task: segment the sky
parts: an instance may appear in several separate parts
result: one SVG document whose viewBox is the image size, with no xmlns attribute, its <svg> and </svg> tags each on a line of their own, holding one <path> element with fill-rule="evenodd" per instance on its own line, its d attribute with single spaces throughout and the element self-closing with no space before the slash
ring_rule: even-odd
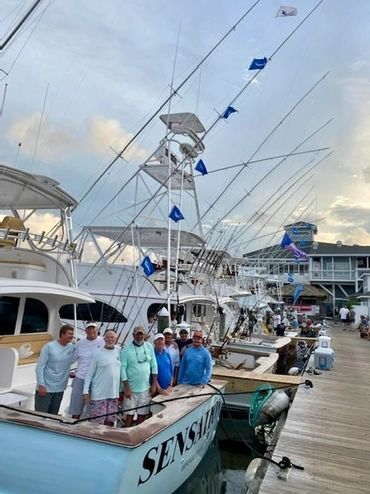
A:
<svg viewBox="0 0 370 494">
<path fill-rule="evenodd" d="M 212 229 L 211 239 L 215 246 L 228 247 L 237 255 L 279 241 L 283 224 L 300 220 L 318 223 L 318 241 L 370 245 L 370 166 L 368 159 L 370 148 L 370 31 L 368 27 L 370 4 L 369 0 L 325 0 L 291 37 L 293 31 L 318 2 L 311 0 L 298 0 L 289 4 L 299 9 L 296 17 L 283 18 L 275 17 L 281 2 L 273 0 L 260 0 L 250 13 L 222 43 L 165 108 L 164 112 L 194 112 L 207 129 L 219 120 L 204 140 L 205 151 L 202 157 L 209 171 L 224 168 L 222 172 L 195 178 L 201 215 L 209 209 L 203 220 L 204 233 Z M 82 198 L 92 183 L 143 124 L 169 95 L 171 80 L 176 88 L 206 54 L 254 3 L 250 0 L 207 0 L 166 2 L 162 0 L 62 0 L 44 0 L 9 45 L 0 53 L 0 95 L 6 94 L 0 120 L 0 163 L 34 173 L 48 175 L 59 181 L 62 187 L 78 199 Z M 140 209 L 138 204 L 159 188 L 145 173 L 130 183 L 104 211 L 97 213 L 149 157 L 165 134 L 166 128 L 157 117 L 87 196 L 74 212 L 75 233 L 84 225 L 128 224 Z M 0 7 L 0 37 L 2 43 L 19 18 L 34 1 L 2 0 Z M 165 225 L 169 206 L 164 197 L 161 208 L 152 202 L 134 221 L 139 225 Z M 215 202 L 238 169 L 227 167 L 249 160 L 291 154 L 296 148 L 299 152 L 328 147 L 325 151 L 250 164 Z M 192 230 L 196 222 L 194 201 L 186 193 L 181 206 L 185 217 L 181 228 Z M 255 73 L 248 70 L 251 59 L 266 57 L 272 59 L 251 83 L 247 84 Z M 238 111 L 226 121 L 217 118 L 231 102 Z M 302 174 L 330 151 L 334 152 L 300 179 Z M 174 192 L 171 203 L 180 205 L 180 196 Z M 307 138 L 322 127 L 320 131 L 303 143 Z"/>
</svg>

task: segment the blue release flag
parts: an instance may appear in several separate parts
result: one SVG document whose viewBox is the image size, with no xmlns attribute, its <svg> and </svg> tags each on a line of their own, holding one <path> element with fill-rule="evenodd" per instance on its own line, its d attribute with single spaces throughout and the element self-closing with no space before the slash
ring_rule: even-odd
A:
<svg viewBox="0 0 370 494">
<path fill-rule="evenodd" d="M 287 279 L 288 283 L 292 283 L 294 282 L 294 278 L 293 274 L 289 272 L 287 275 Z"/>
<path fill-rule="evenodd" d="M 177 222 L 184 219 L 184 217 L 182 213 L 178 207 L 174 205 L 169 215 L 169 219 L 170 217 L 174 222 L 178 223 Z"/>
<path fill-rule="evenodd" d="M 146 276 L 148 277 L 154 273 L 155 272 L 155 268 L 150 259 L 149 256 L 145 256 L 141 263 L 140 264 Z"/>
<path fill-rule="evenodd" d="M 304 289 L 304 287 L 302 284 L 298 284 L 297 286 L 296 284 L 293 294 L 293 304 L 294 306 L 302 294 Z"/>
<path fill-rule="evenodd" d="M 261 59 L 258 59 L 254 58 L 251 63 L 248 70 L 259 70 L 264 68 L 267 63 L 267 58 L 265 57 Z"/>
<path fill-rule="evenodd" d="M 232 113 L 237 112 L 239 111 L 237 110 L 231 106 L 228 106 L 224 112 L 221 116 L 222 118 L 227 119 Z"/>
<path fill-rule="evenodd" d="M 195 170 L 199 172 L 203 175 L 209 174 L 208 173 L 207 169 L 202 159 L 200 159 L 196 165 L 195 168 Z"/>
</svg>

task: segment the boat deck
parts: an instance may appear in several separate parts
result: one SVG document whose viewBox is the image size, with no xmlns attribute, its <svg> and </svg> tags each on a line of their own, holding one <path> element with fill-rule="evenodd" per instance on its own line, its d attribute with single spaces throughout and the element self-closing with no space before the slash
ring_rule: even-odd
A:
<svg viewBox="0 0 370 494">
<path fill-rule="evenodd" d="M 120 428 L 94 424 L 88 421 L 78 423 L 73 419 L 64 419 L 60 416 L 61 421 L 54 420 L 56 416 L 35 412 L 31 415 L 23 413 L 21 409 L 13 408 L 9 409 L 0 405 L 0 421 L 11 422 L 17 424 L 74 436 L 106 442 L 127 447 L 135 447 L 157 434 L 177 421 L 208 400 L 211 396 L 223 391 L 227 383 L 219 380 L 211 380 L 212 387 L 207 385 L 203 386 L 177 385 L 169 396 L 158 396 L 152 399 L 152 404 L 162 408 L 141 424 L 130 428 Z"/>
<path fill-rule="evenodd" d="M 304 466 L 304 471 L 292 468 L 287 481 L 279 480 L 276 475 L 276 467 L 270 464 L 260 488 L 259 494 L 370 494 L 370 341 L 360 338 L 358 332 L 343 331 L 340 324 L 330 329 L 329 334 L 332 338 L 332 346 L 336 353 L 336 359 L 334 369 L 312 377 L 314 387 L 309 393 L 301 387 L 298 391 L 272 458 L 280 462 L 282 456 L 288 456 L 293 463 Z"/>
</svg>

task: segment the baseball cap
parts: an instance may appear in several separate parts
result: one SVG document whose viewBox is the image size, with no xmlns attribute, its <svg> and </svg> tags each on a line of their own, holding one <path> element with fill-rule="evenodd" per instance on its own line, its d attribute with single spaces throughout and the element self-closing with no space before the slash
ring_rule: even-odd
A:
<svg viewBox="0 0 370 494">
<path fill-rule="evenodd" d="M 139 326 L 138 326 L 133 329 L 133 334 L 135 335 L 140 333 L 145 334 L 145 331 L 143 327 Z"/>
<path fill-rule="evenodd" d="M 92 322 L 88 323 L 87 323 L 85 327 L 85 331 L 86 330 L 91 327 L 97 329 L 98 329 L 98 325 L 96 323 Z"/>
<path fill-rule="evenodd" d="M 164 339 L 164 335 L 162 333 L 158 333 L 154 336 L 153 341 L 155 341 L 159 339 Z"/>
<path fill-rule="evenodd" d="M 170 334 L 172 335 L 173 333 L 171 329 L 170 328 L 166 328 L 163 330 L 163 334 Z"/>
</svg>

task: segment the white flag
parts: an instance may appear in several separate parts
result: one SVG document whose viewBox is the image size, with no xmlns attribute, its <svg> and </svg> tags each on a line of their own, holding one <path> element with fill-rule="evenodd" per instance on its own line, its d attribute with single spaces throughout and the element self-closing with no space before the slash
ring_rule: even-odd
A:
<svg viewBox="0 0 370 494">
<path fill-rule="evenodd" d="M 278 11 L 276 15 L 276 17 L 280 17 L 295 16 L 297 15 L 297 8 L 289 6 L 281 6 Z"/>
</svg>

